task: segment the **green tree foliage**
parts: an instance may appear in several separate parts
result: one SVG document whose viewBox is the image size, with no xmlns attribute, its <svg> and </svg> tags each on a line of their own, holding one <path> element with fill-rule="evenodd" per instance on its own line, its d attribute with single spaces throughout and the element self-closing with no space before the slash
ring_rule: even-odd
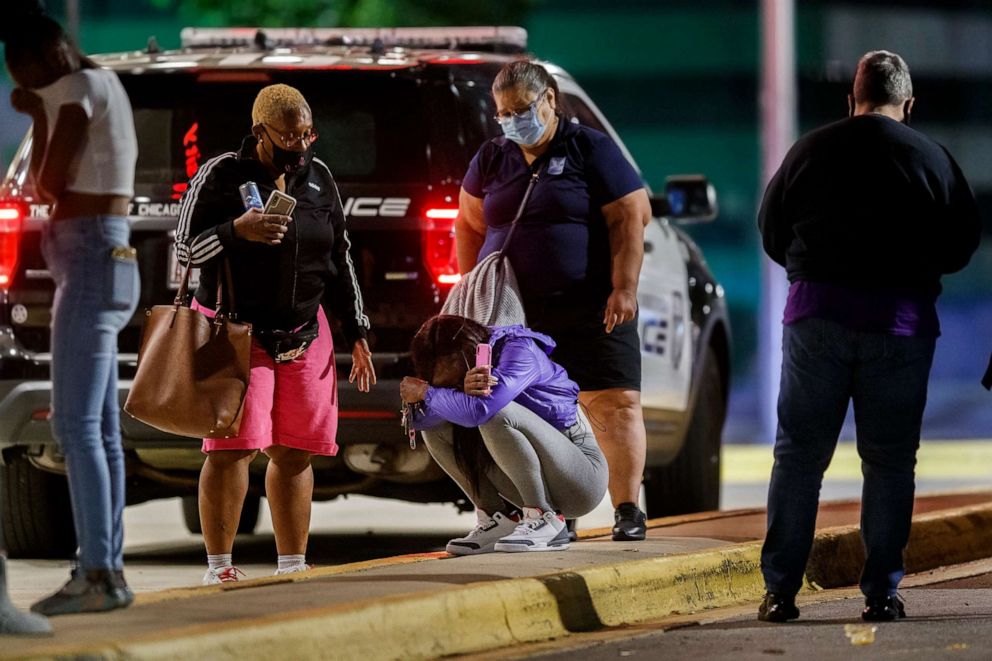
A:
<svg viewBox="0 0 992 661">
<path fill-rule="evenodd" d="M 498 2 L 474 2 L 470 0 L 435 0 L 431 1 L 401 0 L 150 0 L 151 4 L 161 9 L 172 10 L 178 9 L 188 24 L 202 26 L 331 27 L 374 27 L 460 25 L 500 25 L 520 24 L 535 0 L 502 0 Z"/>
</svg>

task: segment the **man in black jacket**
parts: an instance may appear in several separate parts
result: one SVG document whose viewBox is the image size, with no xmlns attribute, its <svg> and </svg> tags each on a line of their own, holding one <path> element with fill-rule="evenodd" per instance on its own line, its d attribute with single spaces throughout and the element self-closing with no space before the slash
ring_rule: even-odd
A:
<svg viewBox="0 0 992 661">
<path fill-rule="evenodd" d="M 962 173 L 946 149 L 908 126 L 914 100 L 908 67 L 899 55 L 877 50 L 861 57 L 849 102 L 850 117 L 811 132 L 795 144 L 767 188 L 758 218 L 766 254 L 786 268 L 790 286 L 784 317 L 783 364 L 778 411 L 779 422 L 768 504 L 768 527 L 761 564 L 768 593 L 759 611 L 759 620 L 782 622 L 800 616 L 793 599 L 800 588 L 813 538 L 822 476 L 832 457 L 849 402 L 853 401 L 863 472 L 862 534 L 867 556 L 860 586 L 867 599 L 862 619 L 873 621 L 902 618 L 906 614 L 896 591 L 904 572 L 903 551 L 908 541 L 914 497 L 914 471 L 928 381 L 939 324 L 935 307 L 942 275 L 963 269 L 979 244 L 980 221 L 973 195 Z"/>
</svg>

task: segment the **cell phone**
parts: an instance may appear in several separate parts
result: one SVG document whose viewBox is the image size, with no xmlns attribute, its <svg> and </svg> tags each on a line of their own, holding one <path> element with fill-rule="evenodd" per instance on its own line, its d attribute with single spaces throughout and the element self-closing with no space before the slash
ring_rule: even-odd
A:
<svg viewBox="0 0 992 661">
<path fill-rule="evenodd" d="M 296 205 L 296 199 L 278 190 L 273 190 L 268 199 L 264 208 L 264 213 L 267 214 L 290 216 Z"/>
<path fill-rule="evenodd" d="M 492 349 L 490 344 L 485 343 L 481 343 L 477 345 L 476 358 L 476 367 L 491 366 Z"/>
</svg>

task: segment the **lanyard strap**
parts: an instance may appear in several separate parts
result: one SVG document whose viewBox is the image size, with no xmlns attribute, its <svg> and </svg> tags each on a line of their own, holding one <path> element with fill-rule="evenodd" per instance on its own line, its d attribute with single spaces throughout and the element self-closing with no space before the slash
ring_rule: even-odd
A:
<svg viewBox="0 0 992 661">
<path fill-rule="evenodd" d="M 523 214 L 532 191 L 539 179 L 539 168 L 533 171 L 532 175 L 511 225 L 500 251 L 504 254 L 515 232 L 517 225 Z"/>
</svg>

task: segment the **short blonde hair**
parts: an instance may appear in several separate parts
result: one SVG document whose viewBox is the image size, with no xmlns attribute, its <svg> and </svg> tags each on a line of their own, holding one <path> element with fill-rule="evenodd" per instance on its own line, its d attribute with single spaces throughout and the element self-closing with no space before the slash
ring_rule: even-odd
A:
<svg viewBox="0 0 992 661">
<path fill-rule="evenodd" d="M 284 84 L 274 84 L 263 88 L 256 97 L 252 109 L 252 121 L 254 126 L 263 123 L 280 123 L 285 117 L 303 113 L 313 116 L 304 95 L 295 88 Z"/>
</svg>

